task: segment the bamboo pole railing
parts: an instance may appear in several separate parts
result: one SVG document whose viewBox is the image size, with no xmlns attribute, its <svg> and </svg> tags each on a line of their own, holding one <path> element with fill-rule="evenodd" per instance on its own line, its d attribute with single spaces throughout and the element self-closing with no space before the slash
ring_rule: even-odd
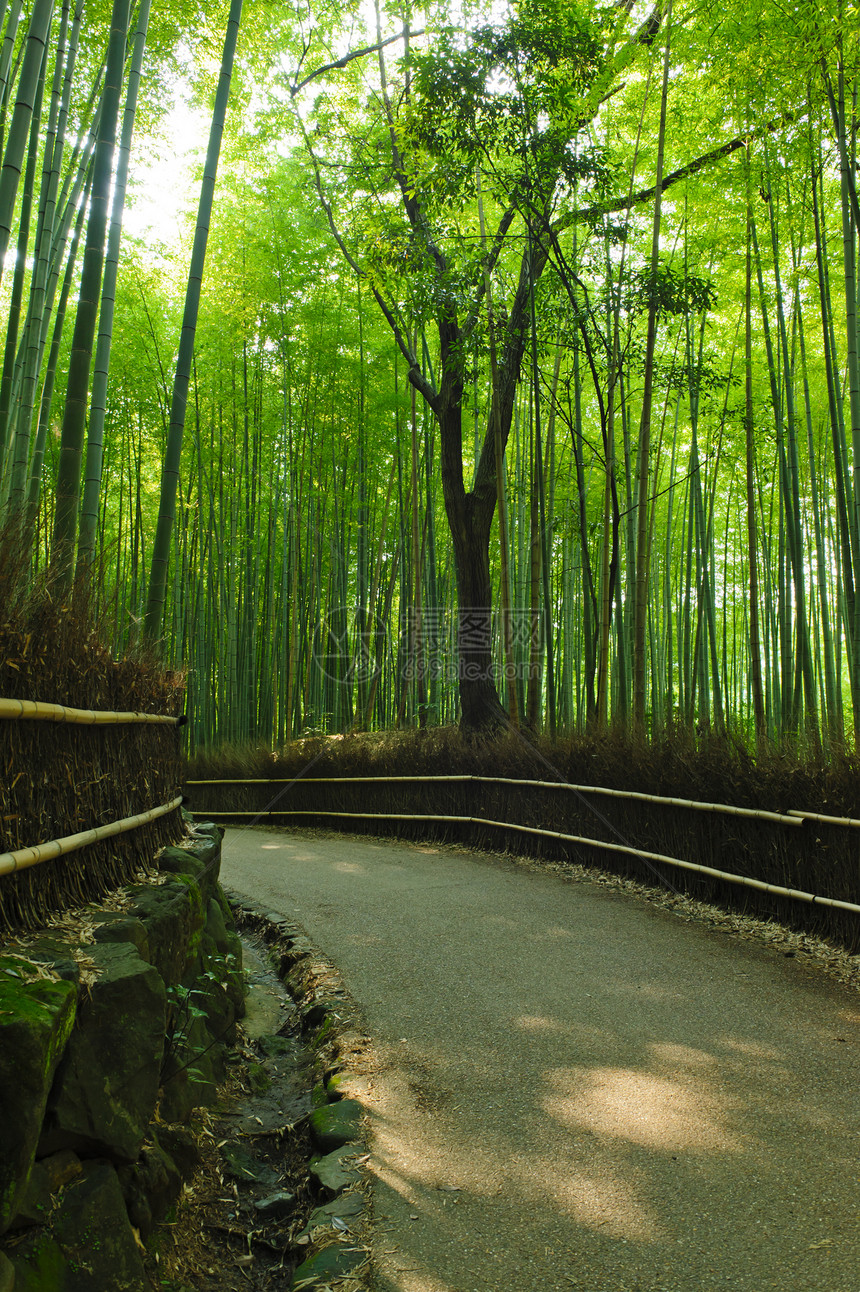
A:
<svg viewBox="0 0 860 1292">
<path fill-rule="evenodd" d="M 304 816 L 370 820 L 387 820 L 469 824 L 512 830 L 591 848 L 607 850 L 655 863 L 668 865 L 737 885 L 752 888 L 773 895 L 860 914 L 860 905 L 853 903 L 792 889 L 661 854 L 638 849 L 626 845 L 527 826 L 512 822 L 465 816 L 448 816 L 384 813 L 361 813 L 309 809 L 291 811 L 285 810 L 258 812 L 223 812 L 211 814 L 226 817 L 276 818 Z"/>
<path fill-rule="evenodd" d="M 788 815 L 801 818 L 804 820 L 844 827 L 860 828 L 860 820 L 851 818 L 846 818 L 804 811 L 794 810 L 790 809 Z"/>
<path fill-rule="evenodd" d="M 120 712 L 96 710 L 84 710 L 56 704 L 33 701 L 0 698 L 0 719 L 21 720 L 38 720 L 80 725 L 158 724 L 182 726 L 186 720 L 185 715 L 175 716 L 129 712 Z"/>
<path fill-rule="evenodd" d="M 801 826 L 810 814 L 803 812 L 778 813 L 760 809 L 743 808 L 729 805 L 650 795 L 634 791 L 619 790 L 590 785 L 483 776 L 470 774 L 452 774 L 429 776 L 390 776 L 255 778 L 200 780 L 188 780 L 187 786 L 220 785 L 280 785 L 317 783 L 330 784 L 371 783 L 375 782 L 394 783 L 414 782 L 418 783 L 461 782 L 501 784 L 571 791 L 580 794 L 589 794 L 621 798 L 698 811 L 764 820 L 790 826 Z"/>
<path fill-rule="evenodd" d="M 42 844 L 5 853 L 0 855 L 0 876 L 10 874 L 72 852 L 111 837 L 142 827 L 177 809 L 184 800 L 181 795 L 170 802 L 136 815 Z"/>
</svg>

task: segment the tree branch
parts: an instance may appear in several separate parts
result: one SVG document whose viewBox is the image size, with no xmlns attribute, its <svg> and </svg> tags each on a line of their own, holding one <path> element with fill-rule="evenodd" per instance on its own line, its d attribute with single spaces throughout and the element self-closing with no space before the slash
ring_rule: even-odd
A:
<svg viewBox="0 0 860 1292">
<path fill-rule="evenodd" d="M 409 365 L 408 374 L 410 382 L 426 401 L 435 413 L 439 405 L 439 393 L 423 373 L 417 358 L 404 335 L 393 310 L 374 284 L 370 283 L 372 293 L 391 330 L 397 345 Z M 323 189 L 318 162 L 303 122 L 297 117 L 304 139 L 305 146 L 313 167 L 317 194 L 332 234 L 344 258 L 357 277 L 368 281 L 367 276 L 351 253 L 335 221 L 333 211 Z"/>
<path fill-rule="evenodd" d="M 492 245 L 482 258 L 483 275 L 470 309 L 468 317 L 462 328 L 462 335 L 466 337 L 472 334 L 479 320 L 482 303 L 487 293 L 487 276 L 492 273 L 502 252 L 505 237 L 517 212 L 517 208 L 511 205 L 504 213 L 494 236 Z"/>
<path fill-rule="evenodd" d="M 782 116 L 767 123 L 748 135 L 737 137 L 700 156 L 684 166 L 664 177 L 660 186 L 662 193 L 679 181 L 699 172 L 713 163 L 722 159 L 747 146 L 751 139 L 774 133 L 782 126 L 795 122 L 798 118 L 794 112 L 785 112 Z M 603 204 L 597 204 L 569 213 L 555 227 L 556 232 L 562 231 L 578 221 L 625 210 L 652 200 L 656 196 L 657 188 L 653 186 Z"/>
<path fill-rule="evenodd" d="M 402 39 L 424 35 L 424 28 L 414 32 L 405 27 L 402 32 L 398 33 L 375 44 L 352 51 L 335 61 L 321 66 L 297 83 L 293 83 L 290 87 L 290 95 L 294 97 L 303 88 L 312 81 L 330 71 L 343 69 L 351 62 L 357 59 L 379 51 L 385 47 Z"/>
</svg>

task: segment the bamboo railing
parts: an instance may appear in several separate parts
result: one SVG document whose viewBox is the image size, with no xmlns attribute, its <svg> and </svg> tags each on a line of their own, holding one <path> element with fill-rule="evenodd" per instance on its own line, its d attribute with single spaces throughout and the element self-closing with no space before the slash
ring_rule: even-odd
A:
<svg viewBox="0 0 860 1292">
<path fill-rule="evenodd" d="M 0 853 L 0 878 L 79 850 L 108 838 L 127 833 L 156 821 L 174 811 L 181 805 L 183 798 L 179 795 L 168 802 L 120 819 L 42 843 Z M 186 720 L 184 715 L 177 716 L 127 711 L 87 710 L 52 703 L 4 698 L 0 698 L 0 720 L 52 722 L 65 725 L 107 727 L 123 725 L 163 725 L 182 726 Z"/>
<path fill-rule="evenodd" d="M 0 719 L 21 720 L 41 720 L 80 725 L 163 724 L 182 726 L 186 720 L 185 716 L 173 716 L 143 713 L 85 710 L 54 704 L 13 699 L 0 699 Z"/>
<path fill-rule="evenodd" d="M 705 812 L 764 820 L 791 826 L 801 826 L 804 819 L 812 818 L 813 814 L 802 812 L 777 813 L 764 810 L 737 807 L 730 805 L 650 795 L 639 792 L 556 781 L 551 782 L 466 774 L 419 776 L 300 777 L 280 779 L 250 778 L 203 780 L 188 780 L 187 786 L 218 785 L 243 785 L 262 784 L 274 786 L 296 784 L 391 783 L 487 783 L 571 791 L 576 793 L 613 797 Z M 841 824 L 849 824 L 836 818 L 813 817 Z M 860 825 L 859 820 L 851 824 Z"/>
<path fill-rule="evenodd" d="M 506 821 L 463 815 L 358 812 L 307 808 L 286 811 L 268 807 L 257 811 L 205 811 L 209 817 L 271 822 L 298 818 L 409 822 L 439 825 L 467 825 L 505 830 L 583 847 L 621 854 L 647 863 L 671 866 L 718 881 L 752 889 L 778 897 L 860 915 L 860 904 L 781 885 L 656 852 L 635 848 L 624 842 L 603 840 Z M 376 776 L 213 779 L 187 781 L 187 787 L 246 785 L 284 786 L 314 784 L 340 785 L 374 783 L 382 784 L 479 783 L 516 786 L 523 788 L 568 790 L 582 796 L 606 796 L 667 807 L 758 820 L 781 826 L 796 828 L 810 822 L 851 828 L 860 826 L 860 820 L 797 810 L 782 813 L 723 804 L 659 796 L 595 786 L 464 774 L 437 776 Z"/>
<path fill-rule="evenodd" d="M 173 811 L 181 805 L 183 796 L 179 796 L 170 802 L 139 814 L 39 845 L 0 854 L 0 876 L 10 874 L 75 851 L 100 841 L 144 826 Z"/>
</svg>

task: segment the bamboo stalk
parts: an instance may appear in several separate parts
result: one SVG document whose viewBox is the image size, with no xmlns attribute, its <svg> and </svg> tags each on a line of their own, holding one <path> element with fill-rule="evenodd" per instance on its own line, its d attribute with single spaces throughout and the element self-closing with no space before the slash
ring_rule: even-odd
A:
<svg viewBox="0 0 860 1292">
<path fill-rule="evenodd" d="M 9 874 L 75 851 L 107 838 L 136 829 L 176 810 L 183 803 L 180 795 L 168 803 L 137 815 L 43 844 L 0 855 L 0 875 Z"/>
<path fill-rule="evenodd" d="M 225 38 L 199 203 L 171 401 L 170 421 L 162 471 L 161 492 L 156 534 L 153 544 L 144 634 L 149 641 L 159 640 L 162 633 L 168 569 L 175 512 L 188 391 L 214 192 L 242 8 L 242 0 L 232 0 Z"/>
<path fill-rule="evenodd" d="M 100 725 L 141 724 L 145 723 L 183 725 L 184 717 L 141 713 L 86 710 L 56 704 L 14 699 L 0 699 L 0 719 L 29 719 L 53 721 L 79 725 Z"/>
</svg>

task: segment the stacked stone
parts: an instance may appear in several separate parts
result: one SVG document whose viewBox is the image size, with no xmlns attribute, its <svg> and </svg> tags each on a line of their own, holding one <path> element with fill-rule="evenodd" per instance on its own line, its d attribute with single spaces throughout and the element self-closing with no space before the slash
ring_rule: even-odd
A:
<svg viewBox="0 0 860 1292">
<path fill-rule="evenodd" d="M 193 1107 L 209 1104 L 225 1071 L 226 1047 L 245 1008 L 241 948 L 230 909 L 218 883 L 221 833 L 214 825 L 199 825 L 182 847 L 167 847 L 158 859 L 159 880 L 130 887 L 121 912 L 87 911 L 93 941 L 75 947 L 65 936 L 41 935 L 0 957 L 0 1231 L 6 1254 L 0 1252 L 0 1292 L 44 1292 L 55 1287 L 74 1292 L 112 1286 L 134 1292 L 149 1290 L 138 1243 L 165 1216 L 197 1161 L 194 1142 L 184 1123 Z"/>
</svg>

